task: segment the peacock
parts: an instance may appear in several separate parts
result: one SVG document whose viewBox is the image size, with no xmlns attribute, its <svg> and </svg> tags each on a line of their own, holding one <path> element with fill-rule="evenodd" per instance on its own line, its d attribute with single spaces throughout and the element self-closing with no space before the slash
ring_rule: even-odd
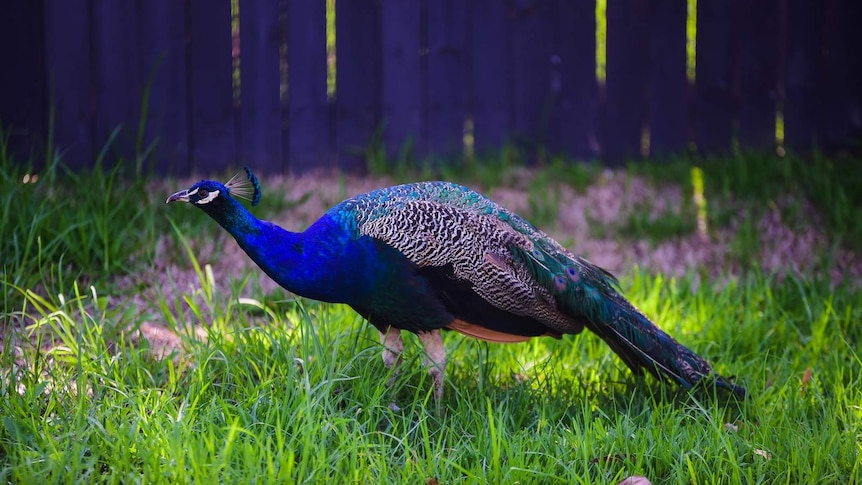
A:
<svg viewBox="0 0 862 485">
<path fill-rule="evenodd" d="M 440 330 L 450 330 L 488 342 L 515 343 L 541 336 L 557 338 L 581 332 L 585 327 L 602 338 L 637 376 L 645 370 L 662 380 L 674 381 L 686 389 L 709 385 L 743 397 L 746 390 L 713 372 L 709 363 L 663 331 L 623 296 L 614 275 L 574 254 L 521 217 L 465 186 L 441 181 L 412 183 L 374 190 L 339 202 L 303 232 L 291 232 L 254 216 L 237 199 L 245 199 L 257 206 L 261 196 L 260 182 L 248 167 L 225 183 L 205 179 L 169 196 L 166 203 L 185 201 L 201 209 L 233 236 L 241 248 L 267 275 L 289 292 L 312 299 L 349 305 L 380 332 L 383 363 L 390 368 L 398 364 L 403 347 L 401 330 L 416 333 L 425 351 L 425 361 L 438 402 L 443 398 L 446 355 Z"/>
</svg>

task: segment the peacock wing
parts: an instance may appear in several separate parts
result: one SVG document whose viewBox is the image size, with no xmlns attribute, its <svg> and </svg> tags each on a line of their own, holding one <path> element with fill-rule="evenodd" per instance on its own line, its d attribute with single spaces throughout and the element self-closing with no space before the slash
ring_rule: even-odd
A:
<svg viewBox="0 0 862 485">
<path fill-rule="evenodd" d="M 475 206 L 453 203 L 451 199 L 417 198 L 402 202 L 382 213 L 359 224 L 358 230 L 361 235 L 373 237 L 393 247 L 419 267 L 440 292 L 440 296 L 456 315 L 468 315 L 462 323 L 497 329 L 508 334 L 528 336 L 579 332 L 583 327 L 582 322 L 559 310 L 551 288 L 530 272 L 530 268 L 518 259 L 522 251 L 531 251 L 534 245 L 527 236 L 515 228 L 507 218 L 498 217 L 496 211 L 476 210 Z M 475 335 L 475 328 L 452 328 L 486 340 L 507 341 L 500 338 Z M 483 305 L 493 307 L 482 312 L 469 308 Z"/>
</svg>

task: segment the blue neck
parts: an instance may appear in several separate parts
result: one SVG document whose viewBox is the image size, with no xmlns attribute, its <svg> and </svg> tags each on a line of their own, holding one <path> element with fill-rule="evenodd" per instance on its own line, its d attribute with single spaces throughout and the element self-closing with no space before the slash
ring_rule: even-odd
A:
<svg viewBox="0 0 862 485">
<path fill-rule="evenodd" d="M 217 210 L 206 211 L 234 237 L 240 246 L 267 275 L 283 287 L 296 294 L 317 300 L 342 303 L 355 303 L 362 300 L 365 295 L 363 291 L 371 286 L 366 280 L 373 275 L 361 270 L 364 262 L 368 261 L 367 241 L 359 241 L 338 221 L 329 216 L 325 215 L 302 233 L 291 232 L 269 222 L 259 220 L 234 199 L 226 198 L 225 204 Z"/>
</svg>

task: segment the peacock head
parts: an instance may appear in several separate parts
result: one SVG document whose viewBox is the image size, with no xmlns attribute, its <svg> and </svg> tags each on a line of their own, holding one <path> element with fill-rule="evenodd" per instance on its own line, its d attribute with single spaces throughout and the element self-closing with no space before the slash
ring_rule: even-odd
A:
<svg viewBox="0 0 862 485">
<path fill-rule="evenodd" d="M 216 212 L 225 207 L 225 202 L 233 197 L 243 198 L 250 201 L 253 206 L 259 203 L 261 195 L 260 185 L 256 177 L 248 167 L 244 167 L 244 171 L 235 175 L 227 182 L 223 184 L 217 181 L 201 180 L 187 189 L 179 191 L 171 195 L 165 202 L 169 203 L 179 201 L 191 203 L 210 213 Z"/>
</svg>

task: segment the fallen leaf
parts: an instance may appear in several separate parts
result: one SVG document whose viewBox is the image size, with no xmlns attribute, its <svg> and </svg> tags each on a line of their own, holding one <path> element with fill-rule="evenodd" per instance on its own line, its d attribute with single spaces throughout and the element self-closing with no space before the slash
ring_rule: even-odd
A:
<svg viewBox="0 0 862 485">
<path fill-rule="evenodd" d="M 761 449 L 756 449 L 754 452 L 755 455 L 758 455 L 762 457 L 767 460 L 771 460 L 772 458 L 771 453 Z"/>
<path fill-rule="evenodd" d="M 435 477 L 428 477 L 425 482 L 426 484 L 427 485 L 439 485 L 439 483 Z"/>
<path fill-rule="evenodd" d="M 812 370 L 810 367 L 805 370 L 802 379 L 800 392 L 804 394 L 811 380 L 812 376 Z"/>
<path fill-rule="evenodd" d="M 640 476 L 630 476 L 621 481 L 618 485 L 652 485 L 650 481 L 646 477 Z"/>
</svg>

